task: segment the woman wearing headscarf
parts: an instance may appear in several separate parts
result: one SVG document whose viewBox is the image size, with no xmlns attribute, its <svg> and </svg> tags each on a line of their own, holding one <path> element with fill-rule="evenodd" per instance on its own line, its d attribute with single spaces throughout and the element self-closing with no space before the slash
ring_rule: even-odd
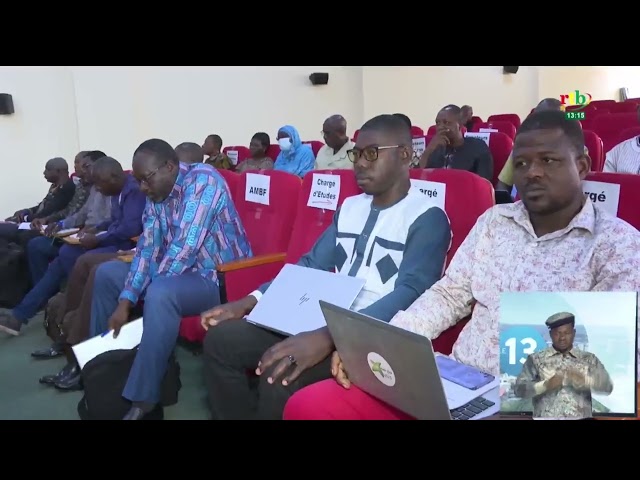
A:
<svg viewBox="0 0 640 480">
<path fill-rule="evenodd" d="M 277 138 L 281 151 L 276 160 L 274 165 L 274 169 L 288 172 L 301 177 L 314 168 L 315 156 L 310 146 L 302 143 L 300 136 L 296 128 L 289 125 L 280 128 L 278 132 Z"/>
</svg>

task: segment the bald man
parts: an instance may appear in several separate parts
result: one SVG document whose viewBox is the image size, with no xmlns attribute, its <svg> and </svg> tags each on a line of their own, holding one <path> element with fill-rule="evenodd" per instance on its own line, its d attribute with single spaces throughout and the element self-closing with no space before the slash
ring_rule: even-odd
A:
<svg viewBox="0 0 640 480">
<path fill-rule="evenodd" d="M 495 190 L 502 190 L 512 192 L 513 188 L 513 182 L 514 168 L 511 154 L 505 164 L 498 177 L 498 183 Z M 553 98 L 545 98 L 535 107 L 534 112 L 547 111 L 559 111 L 563 110 L 563 106 L 559 99 Z M 588 155 L 588 150 L 585 145 L 584 152 Z"/>
<path fill-rule="evenodd" d="M 592 417 L 592 393 L 610 395 L 613 390 L 613 384 L 610 376 L 603 364 L 594 354 L 574 347 L 575 333 L 575 316 L 568 312 L 559 312 L 549 317 L 545 322 L 552 342 L 552 346 L 528 356 L 521 372 L 518 376 L 514 385 L 514 394 L 520 398 L 531 398 L 533 402 L 533 418 L 577 419 Z"/>
<path fill-rule="evenodd" d="M 325 144 L 318 152 L 314 168 L 317 170 L 342 169 L 353 169 L 353 164 L 348 158 L 347 151 L 353 148 L 355 145 L 349 138 L 347 134 L 347 121 L 340 115 L 333 115 L 325 120 L 322 130 L 322 133 Z"/>
<path fill-rule="evenodd" d="M 472 107 L 468 105 L 461 106 L 461 124 L 464 125 L 468 132 L 472 130 L 473 124 L 473 119 L 474 113 Z"/>
<path fill-rule="evenodd" d="M 176 153 L 180 162 L 186 164 L 203 163 L 204 159 L 204 152 L 201 146 L 195 143 L 191 142 L 185 142 L 178 145 L 175 149 Z"/>
<path fill-rule="evenodd" d="M 56 157 L 47 161 L 43 174 L 46 181 L 52 184 L 45 198 L 35 207 L 27 208 L 16 211 L 12 217 L 5 219 L 9 221 L 19 222 L 32 221 L 37 218 L 43 218 L 65 208 L 72 199 L 75 192 L 75 183 L 70 179 L 68 164 L 64 158 Z"/>
</svg>

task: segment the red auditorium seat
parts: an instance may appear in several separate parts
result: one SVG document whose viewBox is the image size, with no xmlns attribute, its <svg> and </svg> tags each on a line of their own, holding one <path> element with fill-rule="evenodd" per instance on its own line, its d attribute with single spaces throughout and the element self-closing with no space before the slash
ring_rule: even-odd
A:
<svg viewBox="0 0 640 480">
<path fill-rule="evenodd" d="M 506 134 L 510 139 L 515 139 L 516 131 L 516 127 L 511 122 L 503 121 L 494 121 L 490 122 L 484 122 L 476 124 L 474 126 L 473 132 L 480 132 L 480 129 L 494 129 L 501 133 Z"/>
<path fill-rule="evenodd" d="M 413 180 L 424 180 L 445 184 L 445 210 L 450 220 L 453 237 L 451 248 L 448 254 L 447 261 L 448 265 L 458 248 L 469 233 L 479 217 L 487 210 L 495 205 L 495 198 L 493 186 L 485 179 L 467 171 L 448 169 L 412 169 L 410 175 Z M 468 319 L 443 332 L 433 343 L 434 349 L 442 354 L 449 354 L 460 332 L 468 320 Z"/>
<path fill-rule="evenodd" d="M 234 169 L 241 163 L 251 156 L 250 151 L 247 147 L 243 146 L 228 146 L 223 149 L 223 153 L 227 155 L 231 161 Z"/>
<path fill-rule="evenodd" d="M 520 127 L 521 123 L 520 117 L 516 114 L 498 114 L 489 116 L 486 122 L 490 123 L 496 121 L 506 121 L 512 123 L 517 129 Z"/>
<path fill-rule="evenodd" d="M 618 201 L 617 216 L 633 226 L 637 229 L 640 229 L 640 209 L 637 208 L 640 203 L 640 176 L 631 174 L 625 174 L 598 172 L 592 172 L 587 176 L 586 181 L 599 182 L 610 184 L 616 184 L 620 185 L 620 195 Z M 596 195 L 596 203 L 600 202 L 597 196 L 604 191 L 605 187 L 593 184 L 583 191 Z M 608 199 L 608 203 L 614 199 Z"/>
<path fill-rule="evenodd" d="M 618 102 L 609 106 L 610 113 L 627 113 L 631 112 L 633 113 L 637 111 L 638 106 L 631 102 Z"/>
<path fill-rule="evenodd" d="M 604 165 L 604 161 L 603 144 L 602 140 L 595 132 L 588 130 L 583 130 L 585 145 L 589 152 L 589 155 L 592 161 L 592 165 L 591 170 L 595 172 L 602 172 Z"/>
<path fill-rule="evenodd" d="M 635 137 L 640 135 L 640 126 L 635 126 L 637 127 L 632 127 L 624 129 L 620 134 L 618 138 L 618 143 L 624 142 L 624 141 Z"/>
<path fill-rule="evenodd" d="M 273 278 L 278 272 L 282 264 L 270 263 L 265 267 L 257 268 L 265 259 L 286 249 L 291 237 L 301 185 L 300 178 L 286 172 L 271 170 L 245 172 L 241 175 L 235 174 L 238 179 L 234 199 L 238 213 L 245 228 L 254 256 L 250 258 L 219 265 L 217 269 L 222 303 L 236 300 L 245 296 L 263 283 Z M 250 175 L 263 175 L 270 178 L 269 205 L 247 201 L 245 193 Z M 180 336 L 192 342 L 202 342 L 205 332 L 201 326 L 199 317 L 187 317 L 182 320 L 180 328 Z"/>
<path fill-rule="evenodd" d="M 425 135 L 425 134 L 422 128 L 416 126 L 412 126 L 411 129 L 412 138 L 413 137 L 421 137 Z"/>
<path fill-rule="evenodd" d="M 311 146 L 314 156 L 318 156 L 317 155 L 320 150 L 324 145 L 324 143 L 320 141 L 304 141 L 303 144 L 307 144 L 307 145 Z"/>
<path fill-rule="evenodd" d="M 226 297 L 230 301 L 235 300 L 250 293 L 265 282 L 275 278 L 285 262 L 290 263 L 296 263 L 302 255 L 309 251 L 317 239 L 332 222 L 334 211 L 307 206 L 314 179 L 313 173 L 336 175 L 340 177 L 340 194 L 338 200 L 338 206 L 342 204 L 345 198 L 361 193 L 352 170 L 317 170 L 307 173 L 302 181 L 301 187 L 295 201 L 288 200 L 289 212 L 294 211 L 288 218 L 293 218 L 293 225 L 289 242 L 276 253 L 271 253 L 229 263 L 218 268 L 226 277 L 226 287 L 229 294 L 230 281 L 229 275 L 232 271 L 237 275 L 244 275 L 244 281 L 235 292 L 233 298 L 230 294 Z M 194 342 L 200 342 L 205 336 L 198 317 L 182 320 L 180 335 Z"/>
<path fill-rule="evenodd" d="M 280 152 L 280 148 L 278 144 L 271 144 L 267 150 L 265 154 L 275 162 Z"/>
<path fill-rule="evenodd" d="M 591 123 L 591 129 L 603 139 L 604 155 L 618 144 L 620 132 L 628 128 L 634 127 L 638 126 L 637 112 L 623 113 L 603 115 L 596 116 Z"/>
<path fill-rule="evenodd" d="M 225 179 L 229 188 L 232 198 L 234 198 L 240 176 L 240 175 L 232 171 L 224 169 L 216 169 L 219 174 Z"/>
<path fill-rule="evenodd" d="M 496 185 L 498 181 L 498 177 L 512 152 L 514 141 L 507 135 L 501 132 L 492 132 L 489 138 L 489 148 L 491 152 L 494 164 L 493 175 L 493 185 Z"/>
</svg>

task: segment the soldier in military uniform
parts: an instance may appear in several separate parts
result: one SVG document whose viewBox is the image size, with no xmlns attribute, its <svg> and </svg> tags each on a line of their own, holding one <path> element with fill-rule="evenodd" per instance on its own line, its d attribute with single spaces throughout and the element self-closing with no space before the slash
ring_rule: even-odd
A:
<svg viewBox="0 0 640 480">
<path fill-rule="evenodd" d="M 532 398 L 534 418 L 576 419 L 592 417 L 592 393 L 610 395 L 613 389 L 613 384 L 610 376 L 601 362 L 594 354 L 574 348 L 575 326 L 575 315 L 565 312 L 560 312 L 549 317 L 546 321 L 552 342 L 552 346 L 528 356 L 521 372 L 514 385 L 514 393 L 518 398 Z"/>
</svg>

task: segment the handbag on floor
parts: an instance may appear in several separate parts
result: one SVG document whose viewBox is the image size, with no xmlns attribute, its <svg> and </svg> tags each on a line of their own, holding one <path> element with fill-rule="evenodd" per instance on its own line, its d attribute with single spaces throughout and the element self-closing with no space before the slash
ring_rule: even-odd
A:
<svg viewBox="0 0 640 480">
<path fill-rule="evenodd" d="M 81 372 L 81 377 L 84 389 L 84 395 L 77 406 L 79 415 L 82 420 L 122 420 L 131 407 L 131 403 L 122 396 L 127 380 L 138 350 L 138 347 L 128 350 L 114 350 L 103 353 L 86 363 Z M 161 402 L 154 410 L 145 416 L 144 420 L 162 420 L 164 416 L 163 407 L 174 405 L 178 400 L 178 393 L 181 388 L 180 375 L 180 366 L 173 353 L 169 360 L 168 368 L 163 381 L 161 393 Z"/>
</svg>

